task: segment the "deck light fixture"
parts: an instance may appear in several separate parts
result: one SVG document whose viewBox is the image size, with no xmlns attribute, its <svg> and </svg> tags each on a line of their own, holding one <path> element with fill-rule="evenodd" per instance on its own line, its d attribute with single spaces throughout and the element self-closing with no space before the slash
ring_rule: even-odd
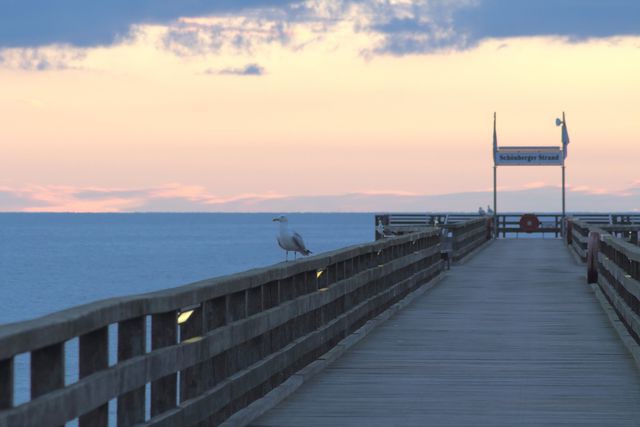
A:
<svg viewBox="0 0 640 427">
<path fill-rule="evenodd" d="M 191 316 L 193 314 L 194 310 L 189 310 L 187 311 L 181 312 L 178 316 L 178 324 L 182 324 L 186 322 Z"/>
<path fill-rule="evenodd" d="M 197 305 L 192 305 L 181 309 L 178 315 L 177 322 L 179 324 L 183 324 L 188 321 L 196 309 L 200 307 L 200 304 L 195 304 Z"/>
</svg>

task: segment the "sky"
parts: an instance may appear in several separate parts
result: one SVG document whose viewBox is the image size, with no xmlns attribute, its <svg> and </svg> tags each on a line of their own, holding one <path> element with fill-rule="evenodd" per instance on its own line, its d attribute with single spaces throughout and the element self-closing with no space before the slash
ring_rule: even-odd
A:
<svg viewBox="0 0 640 427">
<path fill-rule="evenodd" d="M 553 121 L 565 111 L 571 140 L 567 161 L 568 209 L 640 210 L 640 2 L 633 0 L 311 0 L 307 1 L 267 0 L 92 0 L 4 0 L 0 10 L 0 211 L 124 212 L 129 211 L 400 210 L 407 200 L 424 201 L 424 210 L 448 210 L 431 196 L 469 195 L 469 211 L 476 211 L 478 200 L 491 199 L 493 113 L 497 112 L 497 132 L 500 145 L 560 145 L 560 130 Z M 499 190 L 523 196 L 506 198 L 507 211 L 532 206 L 543 212 L 560 209 L 558 194 L 561 173 L 558 167 L 503 167 L 498 170 Z M 606 194 L 606 206 L 596 200 Z"/>
</svg>

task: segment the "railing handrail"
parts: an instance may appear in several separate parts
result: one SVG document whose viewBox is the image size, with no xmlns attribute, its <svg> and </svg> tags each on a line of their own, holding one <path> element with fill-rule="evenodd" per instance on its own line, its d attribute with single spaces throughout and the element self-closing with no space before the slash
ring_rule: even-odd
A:
<svg viewBox="0 0 640 427">
<path fill-rule="evenodd" d="M 39 349 L 60 342 L 69 340 L 105 326 L 142 316 L 177 310 L 212 299 L 262 285 L 277 280 L 282 280 L 312 269 L 323 269 L 332 264 L 361 255 L 382 250 L 396 245 L 433 235 L 437 231 L 427 230 L 416 233 L 352 246 L 311 256 L 294 262 L 284 262 L 270 266 L 251 269 L 247 271 L 199 281 L 168 289 L 135 295 L 109 298 L 73 307 L 36 318 L 8 324 L 0 325 L 0 360 L 6 359 L 21 353 Z"/>
<path fill-rule="evenodd" d="M 594 284 L 611 306 L 637 345 L 640 345 L 640 247 L 630 243 L 616 236 L 615 232 L 628 232 L 627 228 L 620 230 L 613 226 L 596 225 L 570 218 L 571 230 L 567 242 L 586 264 L 587 270 L 587 281 Z M 640 227 L 635 226 L 633 231 L 638 233 Z M 636 360 L 640 363 L 640 358 Z"/>
</svg>

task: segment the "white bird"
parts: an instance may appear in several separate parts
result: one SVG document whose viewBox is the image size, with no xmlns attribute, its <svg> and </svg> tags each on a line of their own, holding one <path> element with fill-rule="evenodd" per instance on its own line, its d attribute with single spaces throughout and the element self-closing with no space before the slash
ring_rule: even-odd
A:
<svg viewBox="0 0 640 427">
<path fill-rule="evenodd" d="M 294 231 L 288 228 L 288 219 L 284 216 L 281 216 L 273 219 L 273 221 L 280 222 L 279 234 L 277 236 L 277 241 L 279 245 L 285 252 L 285 261 L 288 261 L 288 251 L 294 251 L 294 260 L 296 257 L 298 252 L 305 256 L 311 254 L 312 252 L 306 248 L 305 244 L 301 235 Z"/>
<path fill-rule="evenodd" d="M 482 207 L 479 207 L 478 212 L 479 215 L 481 216 L 485 216 L 486 214 L 486 213 Z"/>
<path fill-rule="evenodd" d="M 487 214 L 491 216 L 492 214 L 493 216 L 494 212 L 490 206 L 488 204 L 487 209 Z"/>
</svg>

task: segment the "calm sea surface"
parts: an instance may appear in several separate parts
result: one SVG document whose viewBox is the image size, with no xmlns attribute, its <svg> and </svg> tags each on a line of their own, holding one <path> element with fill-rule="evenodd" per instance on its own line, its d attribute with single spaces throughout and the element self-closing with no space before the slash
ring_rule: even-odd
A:
<svg viewBox="0 0 640 427">
<path fill-rule="evenodd" d="M 66 308 L 109 297 L 148 292 L 183 285 L 194 281 L 273 264 L 284 260 L 284 253 L 278 246 L 275 239 L 279 224 L 273 222 L 274 214 L 21 214 L 0 214 L 0 324 L 33 318 Z M 304 237 L 306 244 L 315 254 L 373 240 L 373 214 L 289 214 L 289 225 Z"/>
</svg>

